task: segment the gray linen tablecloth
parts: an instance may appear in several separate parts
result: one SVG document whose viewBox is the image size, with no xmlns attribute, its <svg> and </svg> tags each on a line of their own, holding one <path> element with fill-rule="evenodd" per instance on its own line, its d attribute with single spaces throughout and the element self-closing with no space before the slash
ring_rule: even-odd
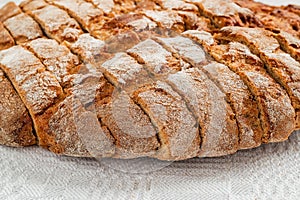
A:
<svg viewBox="0 0 300 200">
<path fill-rule="evenodd" d="M 0 200 L 13 199 L 27 200 L 36 199 L 82 199 L 125 200 L 129 199 L 140 200 L 157 200 L 222 199 L 238 200 L 270 199 L 300 199 L 300 133 L 294 133 L 287 142 L 265 145 L 255 149 L 241 151 L 234 155 L 218 158 L 191 159 L 183 162 L 175 162 L 161 170 L 146 174 L 137 174 L 123 173 L 115 170 L 94 159 L 82 159 L 56 156 L 45 150 L 35 147 L 17 149 L 0 146 Z M 277 4 L 300 3 L 300 0 L 286 1 L 272 1 L 268 0 L 264 2 Z M 8 1 L 1 0 L 0 7 Z"/>
</svg>

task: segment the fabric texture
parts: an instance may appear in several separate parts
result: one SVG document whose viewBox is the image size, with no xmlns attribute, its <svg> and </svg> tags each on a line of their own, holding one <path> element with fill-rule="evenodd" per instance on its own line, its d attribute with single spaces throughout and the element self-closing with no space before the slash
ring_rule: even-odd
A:
<svg viewBox="0 0 300 200">
<path fill-rule="evenodd" d="M 43 149 L 36 147 L 23 148 L 19 149 L 0 146 L 0 200 L 18 199 L 22 200 L 45 199 L 57 199 L 66 200 L 70 199 L 115 200 L 175 200 L 220 199 L 225 200 L 264 199 L 268 200 L 281 199 L 295 200 L 300 198 L 300 132 L 295 132 L 288 141 L 281 143 L 264 145 L 256 149 L 240 151 L 236 154 L 218 158 L 197 158 L 179 162 L 175 162 L 160 170 L 145 174 L 138 174 L 124 173 L 113 169 L 99 161 L 92 159 L 73 158 L 57 156 Z M 8 1 L 1 1 L 1 6 Z M 297 4 L 297 0 L 290 2 Z M 273 3 L 270 0 L 266 3 Z M 285 0 L 284 4 L 289 3 Z"/>
<path fill-rule="evenodd" d="M 160 170 L 147 174 L 133 174 L 120 172 L 108 167 L 93 159 L 81 159 L 57 156 L 45 150 L 35 147 L 17 149 L 0 146 L 0 200 L 13 199 L 60 199 L 64 199 L 123 200 L 169 200 L 220 199 L 224 200 L 263 199 L 269 200 L 280 199 L 295 200 L 300 198 L 300 133 L 294 133 L 287 142 L 264 145 L 255 149 L 241 151 L 233 155 L 217 158 L 197 158 L 174 163 Z"/>
</svg>

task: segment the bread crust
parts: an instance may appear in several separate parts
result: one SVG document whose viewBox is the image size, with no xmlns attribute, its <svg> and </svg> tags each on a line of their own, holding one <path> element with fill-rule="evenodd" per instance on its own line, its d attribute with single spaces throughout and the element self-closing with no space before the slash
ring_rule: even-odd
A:
<svg viewBox="0 0 300 200">
<path fill-rule="evenodd" d="M 0 114 L 1 112 L 0 119 L 0 144 L 10 146 L 17 147 L 28 146 L 36 144 L 36 138 L 33 133 L 32 122 L 31 118 L 27 110 L 19 96 L 10 82 L 4 74 L 2 70 L 0 70 Z"/>
<path fill-rule="evenodd" d="M 189 0 L 186 2 L 190 2 L 198 6 L 201 12 L 201 14 L 211 19 L 215 25 L 216 26 L 220 28 L 222 27 L 229 26 L 250 26 L 254 24 L 259 25 L 260 25 L 260 23 L 258 19 L 257 19 L 252 11 L 246 8 L 241 7 L 229 0 L 220 1 L 216 0 L 203 0 L 201 1 Z"/>
<path fill-rule="evenodd" d="M 234 118 L 234 114 L 225 99 L 225 94 L 201 71 L 195 68 L 191 68 L 169 75 L 167 81 L 185 100 L 189 108 L 193 113 L 198 121 L 200 127 L 201 145 L 199 154 L 196 156 L 203 157 L 209 157 L 227 155 L 236 152 L 238 148 L 238 129 Z"/>
<path fill-rule="evenodd" d="M 91 33 L 94 31 L 98 30 L 102 25 L 104 21 L 104 15 L 103 11 L 96 7 L 91 3 L 87 2 L 83 0 L 75 0 L 77 1 L 71 0 L 46 0 L 46 2 L 59 8 L 64 10 L 72 17 L 87 31 Z"/>
<path fill-rule="evenodd" d="M 20 14 L 10 18 L 3 22 L 3 23 L 7 30 L 9 30 L 10 34 L 12 35 L 14 39 L 17 44 L 21 44 L 35 39 L 39 38 L 43 36 L 43 33 L 38 24 L 29 16 L 26 14 L 22 13 Z"/>
<path fill-rule="evenodd" d="M 252 52 L 256 53 L 263 60 L 266 65 L 268 71 L 274 79 L 280 83 L 285 89 L 289 95 L 292 102 L 292 104 L 296 111 L 296 115 L 298 114 L 299 104 L 299 93 L 298 95 L 299 86 L 298 82 L 300 71 L 300 64 L 296 61 L 289 55 L 280 50 L 280 46 L 276 39 L 272 37 L 272 33 L 262 29 L 251 29 L 239 27 L 228 27 L 221 29 L 222 33 L 216 37 L 220 39 L 235 41 L 239 41 L 244 43 L 248 45 Z M 296 116 L 296 119 L 300 117 Z M 296 123 L 299 124 L 299 122 Z"/>
<path fill-rule="evenodd" d="M 5 27 L 4 27 L 2 23 L 0 21 L 0 50 L 8 49 L 8 48 L 12 47 L 15 43 L 14 39 L 12 37 Z"/>
<path fill-rule="evenodd" d="M 300 62 L 300 40 L 294 36 L 286 32 L 282 31 L 280 33 L 276 34 L 274 34 L 276 38 L 280 44 L 283 49 L 288 53 L 296 60 L 299 62 Z"/>
<path fill-rule="evenodd" d="M 231 42 L 228 44 L 223 44 L 212 46 L 208 49 L 210 53 L 217 61 L 222 62 L 228 66 L 242 78 L 249 88 L 257 101 L 259 106 L 261 123 L 263 130 L 263 135 L 262 142 L 266 143 L 269 142 L 272 135 L 281 135 L 287 138 L 291 132 L 293 126 L 286 126 L 286 123 L 293 123 L 294 119 L 293 108 L 286 91 L 270 76 L 264 68 L 264 64 L 258 57 L 251 53 L 248 47 L 242 44 L 235 42 Z"/>
<path fill-rule="evenodd" d="M 182 98 L 167 84 L 158 80 L 156 83 L 142 87 L 134 92 L 132 96 L 134 101 L 141 106 L 151 119 L 152 123 L 157 127 L 161 146 L 158 150 L 156 158 L 164 160 L 180 160 L 194 157 L 198 155 L 200 148 L 200 142 L 199 127 L 191 112 L 187 108 Z"/>
<path fill-rule="evenodd" d="M 235 2 L 243 7 L 248 8 L 255 13 L 255 16 L 261 21 L 262 25 L 261 27 L 263 27 L 269 30 L 276 32 L 284 31 L 289 33 L 295 36 L 300 36 L 299 32 L 300 28 L 300 15 L 296 13 L 292 12 L 288 9 L 287 8 L 298 8 L 295 6 L 291 5 L 286 8 L 286 7 L 279 7 L 273 6 L 250 0 L 235 0 Z"/>
<path fill-rule="evenodd" d="M 64 11 L 54 6 L 46 4 L 40 7 L 34 6 L 36 4 L 34 4 L 31 6 L 26 7 L 27 11 L 25 12 L 32 17 L 32 18 L 38 22 L 47 36 L 56 40 L 59 42 L 67 41 L 72 42 L 76 41 L 78 39 L 79 35 L 83 33 L 78 23 L 72 18 Z"/>
<path fill-rule="evenodd" d="M 12 17 L 22 13 L 21 9 L 13 2 L 9 2 L 0 9 L 0 22 L 3 22 Z"/>
</svg>

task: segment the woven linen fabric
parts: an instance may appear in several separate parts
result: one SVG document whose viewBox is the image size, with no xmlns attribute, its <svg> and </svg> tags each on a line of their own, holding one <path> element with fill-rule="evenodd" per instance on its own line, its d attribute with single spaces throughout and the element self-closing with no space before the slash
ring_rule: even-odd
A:
<svg viewBox="0 0 300 200">
<path fill-rule="evenodd" d="M 13 199 L 27 200 L 40 199 L 70 200 L 74 199 L 111 200 L 200 200 L 210 199 L 215 200 L 255 200 L 264 199 L 268 200 L 299 199 L 300 195 L 300 133 L 294 133 L 287 142 L 265 145 L 255 149 L 241 151 L 233 155 L 217 158 L 197 158 L 174 163 L 160 170 L 147 174 L 133 174 L 120 172 L 107 167 L 94 159 L 82 159 L 57 156 L 45 150 L 35 147 L 17 149 L 0 146 L 0 200 Z"/>
<path fill-rule="evenodd" d="M 175 162 L 163 169 L 146 174 L 137 174 L 123 173 L 115 170 L 94 159 L 73 158 L 58 156 L 38 147 L 20 148 L 12 148 L 0 146 L 0 200 L 32 200 L 37 199 L 46 200 L 50 199 L 59 200 L 87 199 L 96 200 L 201 200 L 211 199 L 216 200 L 258 200 L 262 199 L 271 200 L 286 200 L 300 199 L 300 132 L 295 132 L 286 142 L 264 145 L 256 149 L 240 151 L 236 154 L 218 158 L 197 158 L 179 162 Z M 299 3 L 299 0 L 281 2 L 282 4 Z M 264 2 L 278 4 L 279 1 L 269 1 Z M 0 6 L 8 2 L 1 0 Z"/>
</svg>

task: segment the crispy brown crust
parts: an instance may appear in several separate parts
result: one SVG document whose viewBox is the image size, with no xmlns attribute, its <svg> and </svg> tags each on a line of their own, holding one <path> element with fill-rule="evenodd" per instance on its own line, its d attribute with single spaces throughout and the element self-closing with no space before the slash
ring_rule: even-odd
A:
<svg viewBox="0 0 300 200">
<path fill-rule="evenodd" d="M 9 32 L 5 28 L 1 22 L 0 23 L 0 50 L 2 50 L 12 47 L 15 43 L 14 39 L 12 37 Z"/>
<path fill-rule="evenodd" d="M 296 114 L 298 114 L 297 110 L 299 109 L 299 95 L 298 90 L 300 89 L 299 80 L 300 68 L 300 64 L 293 59 L 289 54 L 287 54 L 280 50 L 280 46 L 276 39 L 272 37 L 274 35 L 270 32 L 262 29 L 251 29 L 236 27 L 227 27 L 221 30 L 223 31 L 216 38 L 223 39 L 233 41 L 237 41 L 242 42 L 248 45 L 251 50 L 258 55 L 259 55 L 266 65 L 268 72 L 274 79 L 283 86 L 291 98 L 292 104 L 296 111 Z M 296 116 L 296 119 L 300 118 Z"/>
<path fill-rule="evenodd" d="M 262 142 L 268 142 L 272 140 L 271 136 L 280 135 L 286 139 L 293 130 L 290 126 L 286 126 L 286 122 L 293 124 L 294 122 L 294 116 L 293 112 L 287 112 L 288 110 L 292 111 L 293 108 L 287 94 L 268 74 L 264 68 L 262 61 L 257 57 L 251 53 L 247 47 L 241 44 L 232 42 L 234 43 L 211 46 L 209 49 L 210 54 L 217 60 L 225 64 L 230 67 L 230 69 L 237 73 L 247 85 L 256 99 L 259 107 L 261 124 L 263 131 L 263 135 Z M 282 116 L 286 116 L 283 119 Z M 276 119 L 278 120 L 271 120 Z"/>
<path fill-rule="evenodd" d="M 39 38 L 43 36 L 43 33 L 38 24 L 29 16 L 26 14 L 22 13 L 20 14 L 10 18 L 3 22 L 3 23 L 6 28 L 10 33 L 14 39 L 17 44 L 21 44 L 35 39 Z"/>
<path fill-rule="evenodd" d="M 241 7 L 229 0 L 222 1 L 214 0 L 195 1 L 191 0 L 192 1 L 186 1 L 193 3 L 198 6 L 202 14 L 207 17 L 211 19 L 215 25 L 216 26 L 220 28 L 226 26 L 254 26 L 252 25 L 260 26 L 260 22 L 256 17 L 253 12 L 252 12 L 248 9 L 244 7 Z"/>
<path fill-rule="evenodd" d="M 149 118 L 138 105 L 137 106 L 129 96 L 130 92 L 136 88 L 130 88 L 130 85 L 138 86 L 139 78 L 147 77 L 147 73 L 143 69 L 135 60 L 126 54 L 117 54 L 102 64 L 96 64 L 97 68 L 104 73 L 106 80 L 103 79 L 103 85 L 96 94 L 95 98 L 96 112 L 102 124 L 108 127 L 115 140 L 116 150 L 114 157 L 127 158 L 145 156 L 152 156 L 160 145 L 156 135 L 156 131 L 151 123 Z M 102 62 L 96 59 L 97 55 L 104 51 L 104 42 L 96 39 L 87 34 L 83 34 L 75 44 L 71 45 L 72 51 L 76 53 L 84 62 L 93 64 Z M 123 89 L 127 92 L 118 93 L 117 89 Z M 128 66 L 127 70 L 123 69 L 123 65 Z"/>
<path fill-rule="evenodd" d="M 1 111 L 0 120 L 0 144 L 11 146 L 15 147 L 28 146 L 36 144 L 36 138 L 33 133 L 32 121 L 28 112 L 22 101 L 12 85 L 4 74 L 2 70 L 0 70 L 0 113 Z"/>
<path fill-rule="evenodd" d="M 299 32 L 300 28 L 300 15 L 293 12 L 290 12 L 289 9 L 285 9 L 284 7 L 280 7 L 272 6 L 258 2 L 257 2 L 250 0 L 234 0 L 236 3 L 243 7 L 248 8 L 254 12 L 256 17 L 260 20 L 265 28 L 275 31 L 284 31 L 289 33 L 295 36 L 300 36 Z M 291 9 L 294 6 L 290 6 Z"/>
<path fill-rule="evenodd" d="M 60 1 L 52 0 L 46 0 L 47 3 L 54 5 L 64 10 L 80 24 L 86 31 L 91 32 L 98 30 L 102 25 L 104 21 L 104 18 L 103 11 L 96 7 L 91 3 L 89 3 L 83 0 L 78 0 L 74 1 L 70 0 L 58 0 Z"/>
<path fill-rule="evenodd" d="M 23 9 L 26 10 L 26 13 L 39 23 L 39 24 L 48 37 L 52 38 L 60 42 L 67 41 L 72 42 L 76 41 L 81 33 L 83 33 L 78 23 L 72 18 L 64 11 L 54 6 L 46 4 L 44 4 L 41 6 L 35 6 L 35 4 L 31 5 L 31 4 L 27 7 Z"/>
<path fill-rule="evenodd" d="M 22 45 L 34 54 L 38 58 L 39 58 L 49 72 L 51 72 L 62 86 L 63 87 L 70 85 L 69 81 L 70 81 L 72 74 L 75 74 L 79 70 L 78 68 L 80 63 L 78 57 L 71 53 L 69 49 L 62 45 L 59 45 L 55 40 L 40 38 Z"/>
<path fill-rule="evenodd" d="M 198 121 L 200 128 L 201 144 L 200 153 L 196 156 L 203 157 L 221 156 L 236 152 L 238 148 L 238 129 L 234 117 L 234 113 L 225 99 L 225 95 L 201 70 L 194 68 L 189 68 L 191 69 L 184 70 L 168 76 L 168 82 L 184 99 L 186 101 L 189 108 L 194 114 Z"/>
<path fill-rule="evenodd" d="M 170 86 L 165 83 L 158 81 L 157 83 L 147 86 L 147 85 L 135 91 L 132 96 L 135 102 L 140 105 L 143 109 L 150 117 L 152 121 L 158 129 L 161 146 L 158 150 L 156 157 L 163 160 L 180 160 L 194 157 L 199 154 L 201 140 L 199 134 L 199 130 L 197 123 L 192 114 L 187 108 L 183 100 Z"/>
<path fill-rule="evenodd" d="M 105 76 L 113 85 L 107 82 L 102 88 L 98 95 L 96 93 L 96 111 L 103 124 L 105 124 L 110 130 L 116 141 L 117 154 L 113 157 L 122 157 L 127 158 L 145 156 L 153 156 L 160 145 L 156 135 L 156 131 L 149 118 L 144 112 L 132 99 L 129 95 L 134 88 L 129 87 L 132 83 L 136 83 L 138 86 L 138 79 L 142 77 L 145 72 L 142 66 L 138 64 L 135 60 L 126 54 L 117 54 L 116 56 L 102 64 L 100 68 L 104 72 Z M 127 70 L 122 69 L 122 65 L 126 65 L 131 68 Z M 123 89 L 123 92 L 118 92 L 117 89 Z"/>
<path fill-rule="evenodd" d="M 21 9 L 13 2 L 10 2 L 8 3 L 0 9 L 0 22 L 3 22 L 8 19 L 12 17 L 22 13 Z"/>
<path fill-rule="evenodd" d="M 276 34 L 274 34 L 277 39 L 279 42 L 282 48 L 287 52 L 295 59 L 299 62 L 300 62 L 300 40 L 292 35 L 286 32 L 281 31 L 280 33 Z"/>
<path fill-rule="evenodd" d="M 280 50 L 280 46 L 276 39 L 272 37 L 272 33 L 262 29 L 251 29 L 239 27 L 226 27 L 220 31 L 222 31 L 218 38 L 223 39 L 227 39 L 235 41 L 240 41 L 247 44 L 251 50 L 260 56 L 262 60 L 266 63 L 269 71 L 276 80 L 283 85 L 288 92 L 291 98 L 293 104 L 296 109 L 298 109 L 300 105 L 299 96 L 300 85 L 296 83 L 300 82 L 300 64 L 296 61 L 289 55 Z"/>
</svg>

